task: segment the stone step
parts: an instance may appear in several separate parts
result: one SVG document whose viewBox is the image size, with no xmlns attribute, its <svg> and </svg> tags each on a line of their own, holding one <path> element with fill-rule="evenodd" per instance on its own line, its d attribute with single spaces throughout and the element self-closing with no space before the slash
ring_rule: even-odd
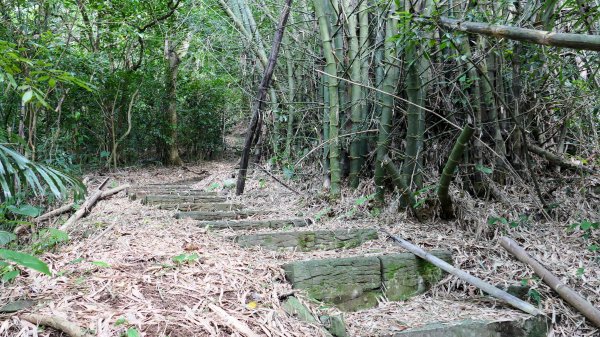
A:
<svg viewBox="0 0 600 337">
<path fill-rule="evenodd" d="M 130 200 L 134 200 L 143 199 L 143 197 L 150 195 L 169 195 L 192 196 L 211 196 L 216 197 L 218 193 L 214 192 L 208 192 L 200 190 L 141 190 L 131 189 L 127 191 L 127 195 L 129 196 Z"/>
<path fill-rule="evenodd" d="M 175 218 L 180 219 L 188 218 L 196 220 L 206 221 L 215 220 L 229 220 L 244 219 L 256 215 L 263 215 L 268 213 L 264 211 L 244 210 L 246 211 L 217 211 L 213 212 L 207 211 L 198 211 L 180 212 L 175 214 Z"/>
<path fill-rule="evenodd" d="M 227 229 L 238 230 L 270 229 L 278 229 L 290 227 L 302 227 L 310 225 L 313 222 L 309 219 L 296 218 L 298 219 L 278 219 L 256 220 L 252 219 L 248 220 L 239 220 L 235 221 L 231 220 L 215 221 L 203 221 L 197 222 L 197 225 L 201 227 L 209 227 L 210 229 L 219 230 Z"/>
<path fill-rule="evenodd" d="M 229 203 L 185 203 L 187 202 L 180 203 L 163 203 L 159 204 L 159 209 L 169 210 L 190 211 L 239 211 L 243 209 L 243 206 L 239 204 Z"/>
<path fill-rule="evenodd" d="M 488 321 L 478 320 L 470 320 L 447 323 L 428 324 L 424 326 L 384 335 L 390 337 L 546 337 L 548 334 L 550 323 L 546 317 L 540 316 L 525 319 Z"/>
<path fill-rule="evenodd" d="M 335 305 L 340 309 L 346 311 L 353 311 L 369 308 L 376 306 L 380 297 L 384 296 L 391 301 L 400 301 L 424 292 L 434 283 L 439 281 L 443 275 L 442 270 L 410 253 L 401 253 L 392 255 L 372 256 L 362 256 L 301 261 L 293 262 L 283 265 L 287 280 L 291 283 L 294 289 L 302 289 L 307 291 L 309 297 L 326 303 Z M 431 254 L 451 263 L 450 252 L 438 251 Z"/>
<path fill-rule="evenodd" d="M 344 249 L 354 248 L 369 240 L 373 240 L 378 238 L 376 229 L 342 229 L 340 230 L 298 231 L 294 232 L 275 232 L 255 234 L 240 235 L 229 237 L 243 247 L 249 247 L 260 246 L 264 248 L 272 250 L 287 249 L 294 249 L 302 251 Z"/>
<path fill-rule="evenodd" d="M 179 203 L 177 202 L 185 203 L 220 203 L 228 201 L 226 197 L 209 195 L 147 195 L 141 198 L 142 204 L 155 205 L 167 203 Z"/>
</svg>

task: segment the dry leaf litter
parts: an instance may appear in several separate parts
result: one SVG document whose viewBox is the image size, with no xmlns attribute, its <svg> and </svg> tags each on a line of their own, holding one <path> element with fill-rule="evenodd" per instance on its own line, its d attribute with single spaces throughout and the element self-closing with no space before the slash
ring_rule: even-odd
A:
<svg viewBox="0 0 600 337">
<path fill-rule="evenodd" d="M 382 237 L 349 250 L 301 252 L 241 248 L 227 239 L 234 231 L 211 232 L 195 225 L 195 220 L 173 218 L 174 211 L 165 211 L 130 200 L 122 194 L 99 202 L 88 217 L 79 222 L 68 244 L 41 256 L 53 267 L 54 278 L 28 271 L 16 282 L 3 285 L 0 305 L 25 297 L 39 302 L 30 312 L 63 317 L 102 336 L 119 336 L 132 326 L 146 336 L 243 336 L 207 307 L 214 303 L 261 336 L 324 336 L 320 327 L 299 321 L 282 310 L 279 299 L 294 292 L 316 313 L 335 313 L 335 309 L 323 309 L 286 283 L 280 266 L 288 261 L 403 252 L 401 248 Z M 516 204 L 507 212 L 505 205 L 480 202 L 454 191 L 464 222 L 440 222 L 414 223 L 398 211 L 394 203 L 378 215 L 369 204 L 356 201 L 372 192 L 367 186 L 345 195 L 334 206 L 329 206 L 318 191 L 319 175 L 308 172 L 297 181 L 287 183 L 302 194 L 297 195 L 257 169 L 250 174 L 244 196 L 236 197 L 231 187 L 234 171 L 234 162 L 210 162 L 184 169 L 162 168 L 127 169 L 110 174 L 115 182 L 142 185 L 196 179 L 202 170 L 211 172 L 208 177 L 191 184 L 194 188 L 218 191 L 232 201 L 244 204 L 247 209 L 268 210 L 273 213 L 256 217 L 311 217 L 315 222 L 310 229 L 333 229 L 367 227 L 382 227 L 428 250 L 443 249 L 452 251 L 454 265 L 495 285 L 508 285 L 526 282 L 542 295 L 539 306 L 554 320 L 552 335 L 568 337 L 600 336 L 600 332 L 594 328 L 532 273 L 531 269 L 509 256 L 496 242 L 502 234 L 507 234 L 523 244 L 524 248 L 570 286 L 596 305 L 600 305 L 600 271 L 597 254 L 589 252 L 580 232 L 567 232 L 568 221 L 557 223 L 531 220 L 515 229 L 499 224 L 490 229 L 485 219 L 527 210 L 528 203 Z M 434 322 L 449 322 L 466 319 L 514 319 L 528 316 L 482 294 L 479 290 L 452 276 L 447 276 L 430 291 L 404 302 L 389 302 L 382 300 L 377 308 L 344 314 L 349 336 L 378 336 Z M 47 328 L 41 331 L 15 314 L 0 316 L 0 336 L 60 336 L 59 332 Z M 198 254 L 198 260 L 176 265 L 174 256 Z M 595 206 L 581 208 L 581 200 L 576 199 L 559 207 L 581 209 L 580 215 Z"/>
</svg>

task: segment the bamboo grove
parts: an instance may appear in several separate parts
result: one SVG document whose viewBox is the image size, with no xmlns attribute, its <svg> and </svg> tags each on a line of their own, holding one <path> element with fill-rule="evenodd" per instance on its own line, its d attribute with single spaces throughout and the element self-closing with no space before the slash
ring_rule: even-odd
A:
<svg viewBox="0 0 600 337">
<path fill-rule="evenodd" d="M 589 173 L 598 148 L 598 47 L 598 4 L 580 1 L 515 1 L 493 2 L 461 1 L 317 1 L 296 3 L 287 33 L 279 74 L 271 92 L 269 125 L 263 136 L 269 137 L 270 147 L 266 151 L 285 165 L 298 164 L 289 155 L 322 146 L 321 167 L 324 185 L 333 198 L 339 197 L 343 185 L 356 189 L 363 180 L 369 185 L 374 177 L 378 200 L 382 202 L 386 191 L 398 187 L 401 194 L 415 203 L 414 195 L 432 188 L 436 190 L 443 218 L 453 217 L 449 186 L 456 172 L 460 172 L 460 185 L 477 197 L 503 198 L 497 186 L 517 185 L 536 197 L 537 206 L 546 211 L 552 209 L 552 202 L 539 187 L 534 158 L 572 171 Z M 258 59 L 264 59 L 263 42 L 248 3 L 243 1 L 220 2 L 221 8 L 236 25 Z M 264 9 L 269 22 L 274 22 L 275 13 L 269 15 L 267 4 L 258 4 L 257 16 Z"/>
<path fill-rule="evenodd" d="M 288 175 L 319 171 L 323 186 L 334 200 L 348 187 L 375 186 L 377 200 L 383 202 L 387 193 L 397 190 L 411 209 L 420 205 L 415 196 L 434 190 L 444 218 L 453 218 L 451 183 L 476 197 L 502 199 L 502 187 L 513 186 L 532 195 L 539 210 L 549 212 L 553 206 L 552 196 L 539 185 L 539 171 L 551 166 L 553 172 L 589 174 L 598 163 L 600 109 L 599 96 L 600 3 L 596 0 L 545 0 L 507 1 L 441 0 L 388 1 L 356 0 L 295 0 L 286 23 L 278 59 L 258 122 L 258 136 L 252 140 L 256 160 L 265 159 Z M 13 33 L 3 31 L 1 48 L 15 55 L 42 58 L 41 51 L 24 43 L 29 37 L 44 38 L 34 27 L 41 25 L 54 34 L 46 37 L 64 49 L 60 55 L 48 56 L 64 74 L 40 65 L 46 73 L 25 74 L 37 65 L 23 59 L 12 60 L 29 65 L 10 72 L 8 57 L 2 58 L 4 71 L 23 81 L 12 85 L 8 77 L 2 77 L 5 128 L 14 127 L 31 150 L 37 144 L 50 142 L 49 157 L 60 147 L 85 154 L 102 153 L 111 167 L 157 155 L 164 163 L 181 164 L 182 159 L 206 150 L 202 130 L 217 130 L 210 138 L 220 143 L 232 124 L 250 117 L 247 112 L 268 63 L 274 33 L 284 2 L 257 0 L 222 0 L 152 1 L 119 5 L 110 2 L 80 0 L 73 2 L 5 2 L 2 6 L 3 20 L 11 25 Z M 77 137 L 87 137 L 94 142 L 79 141 L 77 150 L 67 140 L 59 144 L 60 134 L 75 135 L 59 127 L 66 123 L 77 130 Z M 31 89 L 35 96 L 27 98 L 20 109 L 18 102 Z M 193 114 L 200 109 L 208 111 L 203 116 Z M 77 117 L 70 112 L 80 111 L 87 116 Z M 105 130 L 107 136 L 97 135 L 97 128 Z M 85 131 L 78 118 L 85 120 Z M 87 63 L 76 58 L 85 56 Z"/>
</svg>

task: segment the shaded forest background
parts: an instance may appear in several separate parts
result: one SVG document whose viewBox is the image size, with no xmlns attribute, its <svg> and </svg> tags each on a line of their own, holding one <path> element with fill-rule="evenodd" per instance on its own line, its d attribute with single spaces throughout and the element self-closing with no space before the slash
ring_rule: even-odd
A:
<svg viewBox="0 0 600 337">
<path fill-rule="evenodd" d="M 510 194 L 521 194 L 528 206 L 516 212 L 540 218 L 568 221 L 587 219 L 589 213 L 567 207 L 555 192 L 570 184 L 567 194 L 578 194 L 593 205 L 598 192 L 596 170 L 600 164 L 598 126 L 600 119 L 598 61 L 599 4 L 595 1 L 571 0 L 491 1 L 313 1 L 294 1 L 265 108 L 260 117 L 260 135 L 255 143 L 255 160 L 267 162 L 271 169 L 292 180 L 303 181 L 307 175 L 323 178 L 317 183 L 335 200 L 346 188 L 359 189 L 382 204 L 386 192 L 398 191 L 403 205 L 412 208 L 416 218 L 454 218 L 455 208 L 451 201 L 466 194 L 480 200 L 496 200 L 513 209 Z M 185 161 L 216 158 L 224 151 L 224 137 L 244 126 L 250 117 L 250 108 L 267 62 L 271 41 L 283 5 L 278 2 L 233 0 L 205 1 L 7 1 L 0 3 L 2 22 L 0 29 L 0 107 L 3 142 L 29 159 L 77 176 L 83 170 L 155 163 L 181 165 Z M 572 44 L 545 39 L 545 31 L 576 34 Z M 3 190 L 14 190 L 14 181 L 7 180 Z M 489 24 L 507 26 L 496 32 Z"/>
</svg>

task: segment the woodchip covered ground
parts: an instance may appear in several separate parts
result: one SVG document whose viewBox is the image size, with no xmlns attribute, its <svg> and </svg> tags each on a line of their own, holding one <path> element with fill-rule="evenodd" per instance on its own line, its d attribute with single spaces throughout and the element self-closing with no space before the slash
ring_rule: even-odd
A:
<svg viewBox="0 0 600 337">
<path fill-rule="evenodd" d="M 280 298 L 293 292 L 280 267 L 285 261 L 397 252 L 403 250 L 383 238 L 346 251 L 292 252 L 276 252 L 259 249 L 243 249 L 224 238 L 234 232 L 209 232 L 195 225 L 193 220 L 177 220 L 172 217 L 174 212 L 141 205 L 139 201 L 131 201 L 122 194 L 99 202 L 88 217 L 79 222 L 69 243 L 41 256 L 52 266 L 54 277 L 26 271 L 16 282 L 4 284 L 0 296 L 0 305 L 16 299 L 34 299 L 38 303 L 30 312 L 61 316 L 92 330 L 99 336 L 119 336 L 132 326 L 146 336 L 241 336 L 209 308 L 209 304 L 215 304 L 259 334 L 267 336 L 323 336 L 321 329 L 288 316 L 280 306 Z M 194 171 L 208 170 L 212 175 L 196 184 L 195 188 L 214 188 L 251 209 L 271 210 L 276 217 L 308 216 L 318 221 L 311 228 L 383 227 L 426 249 L 447 249 L 453 252 L 454 265 L 496 285 L 520 284 L 524 279 L 541 294 L 540 306 L 555 322 L 552 332 L 554 336 L 600 336 L 600 331 L 587 324 L 584 319 L 534 276 L 531 269 L 509 256 L 498 244 L 498 238 L 505 233 L 522 243 L 525 248 L 567 284 L 581 293 L 596 306 L 600 305 L 600 272 L 598 254 L 586 250 L 589 244 L 579 231 L 567 232 L 569 221 L 558 223 L 531 219 L 515 228 L 500 224 L 493 227 L 486 223 L 489 216 L 506 216 L 527 211 L 527 199 L 509 209 L 499 204 L 483 203 L 465 196 L 456 195 L 464 221 L 415 223 L 396 211 L 393 204 L 378 216 L 370 215 L 369 205 L 355 201 L 373 192 L 366 187 L 346 195 L 329 210 L 326 202 L 317 193 L 318 176 L 289 183 L 304 192 L 298 197 L 258 170 L 250 174 L 245 197 L 235 198 L 232 190 L 221 187 L 232 179 L 234 162 L 214 162 L 189 167 Z M 481 318 L 497 319 L 526 316 L 484 295 L 480 291 L 452 276 L 448 276 L 429 292 L 404 302 L 381 302 L 378 308 L 344 315 L 351 336 L 376 336 L 428 323 Z M 166 168 L 124 169 L 111 175 L 116 183 L 163 183 L 195 177 L 190 170 Z M 0 315 L 0 336 L 61 336 L 50 328 L 40 331 L 16 315 Z M 559 207 L 579 209 L 580 218 L 596 216 L 597 206 L 580 204 L 587 201 L 574 198 Z M 175 265 L 172 258 L 178 254 L 199 254 L 198 262 Z M 316 311 L 335 311 L 311 303 L 298 292 L 299 296 Z M 258 304 L 255 308 L 248 305 L 252 300 Z"/>
</svg>

